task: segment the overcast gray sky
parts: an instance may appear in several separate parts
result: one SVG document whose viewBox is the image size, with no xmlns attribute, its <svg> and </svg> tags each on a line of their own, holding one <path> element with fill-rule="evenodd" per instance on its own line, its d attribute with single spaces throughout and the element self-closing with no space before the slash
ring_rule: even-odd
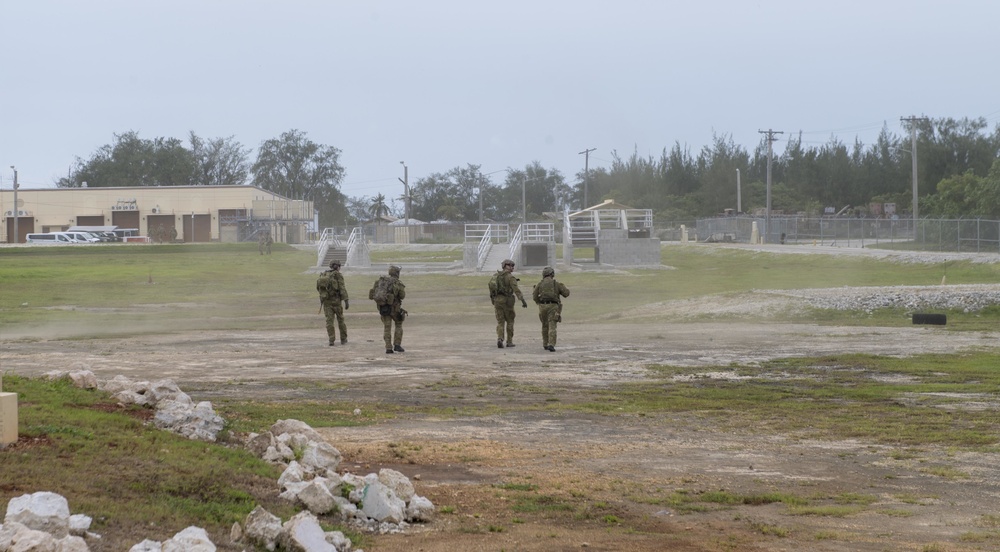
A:
<svg viewBox="0 0 1000 552">
<path fill-rule="evenodd" d="M 561 171 L 571 185 L 584 164 L 583 150 L 591 148 L 590 167 L 609 166 L 612 152 L 657 156 L 678 141 L 696 154 L 717 135 L 727 135 L 750 152 L 760 142 L 759 130 L 784 130 L 783 141 L 801 131 L 805 143 L 819 145 L 832 137 L 871 144 L 883 125 L 901 135 L 900 116 L 987 117 L 993 127 L 1000 119 L 1000 3 L 989 0 L 883 0 L 823 2 L 808 0 L 645 0 L 422 1 L 246 0 L 4 0 L 0 8 L 0 185 L 9 190 L 15 164 L 23 187 L 51 187 L 80 158 L 87 159 L 116 135 L 135 130 L 141 138 L 174 137 L 186 141 L 189 130 L 204 138 L 233 137 L 250 149 L 293 128 L 304 131 L 312 141 L 341 149 L 346 175 L 341 191 L 350 196 L 401 195 L 402 160 L 408 164 L 411 183 L 424 176 L 474 162 L 498 184 L 506 167 L 521 168 L 533 161 Z"/>
</svg>

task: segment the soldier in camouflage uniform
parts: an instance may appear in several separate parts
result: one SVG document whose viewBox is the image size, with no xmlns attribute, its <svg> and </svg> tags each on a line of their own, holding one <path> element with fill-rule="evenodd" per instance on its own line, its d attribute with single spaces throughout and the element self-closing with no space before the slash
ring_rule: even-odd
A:
<svg viewBox="0 0 1000 552">
<path fill-rule="evenodd" d="M 403 334 L 402 324 L 406 316 L 406 312 L 400 304 L 405 297 L 405 286 L 399 279 L 400 267 L 392 265 L 388 270 L 388 277 L 391 281 L 391 303 L 385 304 L 378 304 L 380 317 L 384 327 L 384 340 L 387 354 L 406 351 L 400 346 Z M 379 281 L 378 279 L 369 292 L 369 298 L 374 300 Z M 393 323 L 395 323 L 395 329 L 393 332 Z"/>
<path fill-rule="evenodd" d="M 539 306 L 539 317 L 542 327 L 542 334 L 543 348 L 551 352 L 555 352 L 555 348 L 557 336 L 557 323 L 561 321 L 561 298 L 569 296 L 570 292 L 568 288 L 554 279 L 555 271 L 550 267 L 545 267 L 542 272 L 543 278 L 534 288 L 532 296 L 534 302 Z"/>
<path fill-rule="evenodd" d="M 504 336 L 506 331 L 506 347 L 516 347 L 513 342 L 514 328 L 514 322 L 516 314 L 515 307 L 515 298 L 521 302 L 522 308 L 526 308 L 527 304 L 518 286 L 518 279 L 512 275 L 515 265 L 513 260 L 507 259 L 502 262 L 502 270 L 497 276 L 495 293 L 492 297 L 497 323 L 497 348 L 504 348 Z"/>
<path fill-rule="evenodd" d="M 328 334 L 329 346 L 334 346 L 336 339 L 336 330 L 339 328 L 341 344 L 347 344 L 347 329 L 343 311 L 349 309 L 349 299 L 343 277 L 340 271 L 341 263 L 335 260 L 330 263 L 330 270 L 323 273 L 317 287 L 320 294 L 322 308 L 326 319 L 326 329 Z M 325 281 L 325 285 L 319 283 Z M 329 277 L 324 279 L 323 275 Z M 340 305 L 343 300 L 343 307 Z"/>
</svg>

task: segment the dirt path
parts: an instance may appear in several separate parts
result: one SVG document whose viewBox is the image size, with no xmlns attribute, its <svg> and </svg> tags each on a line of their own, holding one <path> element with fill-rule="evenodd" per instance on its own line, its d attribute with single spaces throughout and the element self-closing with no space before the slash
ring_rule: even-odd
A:
<svg viewBox="0 0 1000 552">
<path fill-rule="evenodd" d="M 863 328 L 752 322 L 636 324 L 610 323 L 568 323 L 561 325 L 558 353 L 543 351 L 531 316 L 520 319 L 517 349 L 496 349 L 488 317 L 465 324 L 410 318 L 407 325 L 403 354 L 384 355 L 374 314 L 350 314 L 351 342 L 346 346 L 326 347 L 322 327 L 307 331 L 238 331 L 183 333 L 125 338 L 50 341 L 19 339 L 3 343 L 2 370 L 25 375 L 87 367 L 104 379 L 123 374 L 134 379 L 171 378 L 201 401 L 231 394 L 246 398 L 320 398 L 357 403 L 359 408 L 374 408 L 377 403 L 482 409 L 499 400 L 511 412 L 500 415 L 419 418 L 358 428 L 326 428 L 322 431 L 347 457 L 347 467 L 363 473 L 388 465 L 414 478 L 420 493 L 457 511 L 406 534 L 380 537 L 374 550 L 571 550 L 585 546 L 599 550 L 913 550 L 937 542 L 947 543 L 947 550 L 981 549 L 959 537 L 992 531 L 997 544 L 996 528 L 982 528 L 983 516 L 993 515 L 1000 492 L 1000 471 L 992 454 L 960 453 L 926 447 L 910 455 L 864 442 L 818 442 L 780 435 L 730 434 L 695 416 L 594 416 L 572 411 L 544 413 L 515 406 L 575 396 L 587 389 L 646 378 L 649 364 L 706 367 L 751 363 L 778 357 L 865 352 L 900 356 L 924 352 L 950 352 L 998 346 L 997 333 L 952 332 L 936 327 Z M 880 502 L 855 517 L 790 516 L 782 505 L 742 506 L 682 516 L 648 497 L 678 491 L 724 490 L 735 494 L 781 490 L 809 496 L 876 495 Z M 601 516 L 586 520 L 512 523 L 508 498 L 494 486 L 507 481 L 529 481 L 557 494 L 559 489 L 586 488 L 577 509 L 603 504 L 618 519 L 627 519 L 633 531 L 609 531 Z M 920 467 L 941 464 L 970 475 L 964 479 L 948 479 L 920 472 Z M 333 384 L 316 387 L 275 384 L 302 380 Z"/>
</svg>

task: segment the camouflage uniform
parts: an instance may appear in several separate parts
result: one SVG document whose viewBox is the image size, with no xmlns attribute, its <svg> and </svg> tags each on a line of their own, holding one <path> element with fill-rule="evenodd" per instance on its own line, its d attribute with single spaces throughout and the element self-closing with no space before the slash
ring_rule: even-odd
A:
<svg viewBox="0 0 1000 552">
<path fill-rule="evenodd" d="M 320 298 L 326 320 L 326 328 L 328 335 L 329 345 L 334 346 L 336 339 L 336 330 L 339 330 L 342 344 L 347 344 L 347 327 L 344 318 L 344 310 L 349 308 L 349 299 L 343 277 L 339 270 L 341 264 L 335 261 L 330 264 L 330 270 L 322 273 L 331 277 L 331 284 L 328 288 L 326 299 Z M 342 308 L 341 301 L 345 304 Z"/>
<path fill-rule="evenodd" d="M 534 288 L 532 296 L 534 302 L 539 306 L 539 317 L 541 325 L 543 348 L 554 353 L 557 337 L 557 324 L 561 319 L 561 297 L 568 297 L 570 293 L 569 289 L 563 284 L 554 280 L 555 271 L 550 267 L 544 267 L 543 272 L 543 278 Z"/>
<path fill-rule="evenodd" d="M 384 328 L 384 339 L 387 355 L 396 352 L 404 352 L 401 343 L 403 332 L 402 325 L 405 318 L 405 311 L 400 305 L 405 296 L 405 285 L 399 280 L 400 270 L 399 266 L 390 266 L 388 276 L 392 281 L 391 288 L 394 299 L 392 305 L 379 306 L 379 312 Z M 373 300 L 378 282 L 377 280 L 369 292 L 369 298 Z M 393 322 L 396 326 L 393 332 Z"/>
<path fill-rule="evenodd" d="M 516 313 L 515 308 L 515 298 L 521 302 L 524 309 L 528 306 L 518 286 L 518 279 L 512 275 L 515 264 L 513 260 L 507 259 L 502 262 L 502 272 L 497 275 L 497 293 L 492 297 L 497 323 L 496 331 L 498 348 L 502 348 L 504 344 L 504 337 L 506 332 L 506 347 L 513 347 L 514 323 Z"/>
<path fill-rule="evenodd" d="M 264 255 L 266 249 L 266 252 L 269 256 L 271 253 L 271 247 L 273 240 L 271 236 L 269 230 L 268 233 L 259 235 L 258 246 L 260 255 Z"/>
</svg>

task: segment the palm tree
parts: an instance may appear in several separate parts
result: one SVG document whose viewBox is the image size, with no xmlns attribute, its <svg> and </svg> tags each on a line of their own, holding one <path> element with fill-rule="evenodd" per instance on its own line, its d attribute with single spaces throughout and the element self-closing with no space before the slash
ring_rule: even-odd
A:
<svg viewBox="0 0 1000 552">
<path fill-rule="evenodd" d="M 390 211 L 389 207 L 386 204 L 386 197 L 380 193 L 372 199 L 368 209 L 368 211 L 374 221 L 384 215 L 387 215 Z"/>
</svg>

